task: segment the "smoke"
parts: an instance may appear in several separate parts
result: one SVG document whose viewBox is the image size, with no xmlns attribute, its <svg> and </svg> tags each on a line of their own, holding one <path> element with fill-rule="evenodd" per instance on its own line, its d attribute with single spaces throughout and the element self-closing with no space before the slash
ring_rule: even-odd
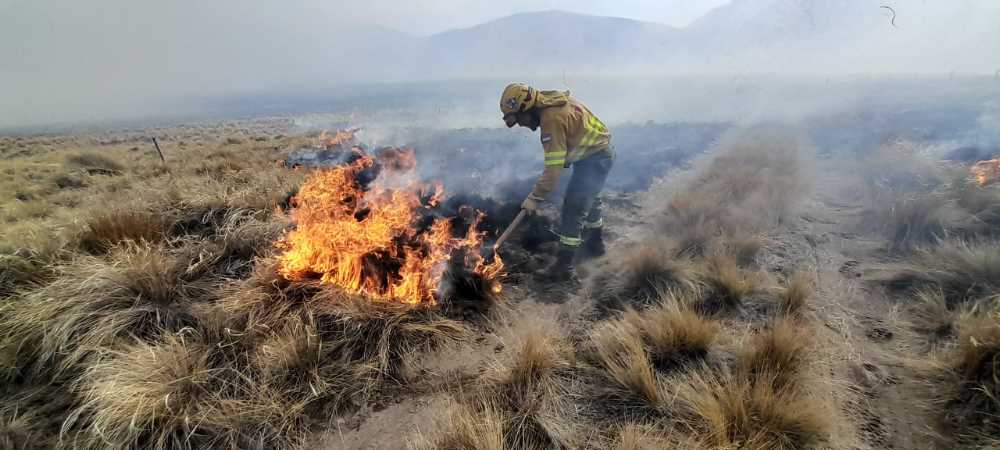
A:
<svg viewBox="0 0 1000 450">
<path fill-rule="evenodd" d="M 977 128 L 975 131 L 975 140 L 977 144 L 981 144 L 993 147 L 1000 147 L 1000 100 L 995 99 L 985 102 L 982 114 L 976 120 Z"/>
<path fill-rule="evenodd" d="M 457 2 L 443 0 L 400 6 L 395 2 L 353 2 L 306 0 L 294 4 L 257 0 L 143 2 L 106 0 L 99 5 L 71 0 L 6 0 L 0 6 L 0 128 L 65 123 L 331 111 L 352 113 L 381 122 L 436 126 L 497 126 L 495 94 L 505 81 L 516 79 L 574 91 L 581 98 L 601 105 L 619 120 L 756 120 L 775 116 L 776 109 L 761 106 L 777 102 L 786 116 L 865 99 L 865 94 L 842 80 L 887 76 L 992 74 L 1000 68 L 992 55 L 1000 54 L 1000 3 L 965 0 L 950 2 L 889 1 L 896 13 L 894 24 L 879 5 L 866 0 L 751 0 L 713 1 L 694 6 L 688 2 L 668 2 L 655 7 L 627 1 L 610 7 L 605 3 L 547 1 L 547 7 L 646 20 L 642 22 L 557 12 L 525 14 L 475 25 L 534 7 L 524 2 Z M 426 36 L 419 35 L 455 24 L 472 27 Z M 809 84 L 784 84 L 784 77 L 812 79 Z M 717 5 L 723 5 L 688 25 L 689 20 Z M 376 115 L 370 105 L 381 103 L 385 107 Z M 408 27 L 403 33 L 383 26 Z M 678 29 L 658 22 L 687 25 Z"/>
</svg>

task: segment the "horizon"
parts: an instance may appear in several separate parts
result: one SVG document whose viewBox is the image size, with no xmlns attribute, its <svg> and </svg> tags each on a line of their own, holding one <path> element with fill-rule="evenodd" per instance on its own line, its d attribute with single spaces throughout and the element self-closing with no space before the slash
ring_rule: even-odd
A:
<svg viewBox="0 0 1000 450">
<path fill-rule="evenodd" d="M 382 14 L 387 5 L 376 1 L 363 17 L 354 5 L 308 0 L 292 8 L 262 0 L 256 0 L 249 6 L 235 0 L 198 4 L 188 0 L 163 4 L 138 4 L 125 0 L 111 0 L 100 9 L 68 0 L 16 1 L 0 2 L 0 38 L 0 95 L 8 100 L 0 107 L 0 129 L 71 123 L 94 123 L 142 117 L 192 116 L 210 99 L 311 92 L 326 94 L 349 86 L 457 80 L 564 78 L 579 84 L 602 78 L 685 77 L 744 77 L 760 74 L 829 78 L 864 77 L 990 76 L 998 71 L 1000 64 L 980 55 L 1000 54 L 994 18 L 1000 18 L 1000 7 L 963 0 L 948 6 L 923 4 L 898 7 L 899 17 L 892 23 L 881 8 L 859 0 L 846 0 L 835 7 L 823 2 L 788 2 L 776 0 L 710 0 L 665 13 L 680 1 L 657 6 L 632 1 L 619 8 L 595 2 L 581 4 L 516 2 L 499 9 L 474 7 L 434 17 L 437 10 L 455 6 L 448 0 L 437 0 L 421 12 L 400 5 L 396 14 Z M 362 25 L 364 16 L 390 26 L 392 21 L 413 21 L 406 33 L 428 26 L 427 17 L 450 24 L 431 35 L 397 34 Z M 630 26 L 612 18 L 677 27 L 664 18 L 687 14 L 700 25 L 672 30 Z M 526 23 L 504 22 L 511 32 L 487 26 L 517 14 L 540 17 Z M 581 29 L 573 19 L 543 19 L 549 11 L 585 16 L 588 26 Z"/>
</svg>

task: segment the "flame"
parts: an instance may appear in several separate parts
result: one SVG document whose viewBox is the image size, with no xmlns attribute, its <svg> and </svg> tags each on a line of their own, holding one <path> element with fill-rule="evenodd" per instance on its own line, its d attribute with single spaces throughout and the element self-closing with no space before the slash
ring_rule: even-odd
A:
<svg viewBox="0 0 1000 450">
<path fill-rule="evenodd" d="M 450 220 L 435 217 L 430 211 L 442 198 L 444 191 L 440 183 L 423 183 L 412 179 L 415 160 L 412 149 L 382 149 L 377 160 L 366 154 L 349 164 L 315 172 L 304 182 L 295 199 L 296 206 L 289 215 L 297 225 L 277 243 L 283 251 L 279 258 L 279 271 L 287 279 L 303 279 L 318 276 L 321 282 L 336 285 L 374 300 L 402 302 L 412 304 L 436 304 L 438 290 L 449 264 L 459 264 L 487 282 L 490 290 L 496 294 L 502 289 L 498 279 L 502 275 L 503 263 L 499 258 L 488 264 L 479 253 L 484 236 L 476 228 L 483 216 L 481 212 L 464 237 L 453 237 Z M 360 174 L 378 170 L 393 177 L 366 190 L 359 180 Z M 427 218 L 433 218 L 428 226 L 425 222 Z"/>
<path fill-rule="evenodd" d="M 980 186 L 985 186 L 997 182 L 1000 178 L 1000 158 L 995 158 L 995 159 L 980 161 L 970 167 L 970 172 L 973 177 Z"/>
<path fill-rule="evenodd" d="M 354 140 L 356 132 L 360 130 L 359 128 L 349 128 L 351 129 L 342 130 L 335 132 L 332 136 L 325 131 L 322 131 L 319 137 L 320 143 L 322 147 L 328 150 L 342 148 L 345 144 Z"/>
</svg>

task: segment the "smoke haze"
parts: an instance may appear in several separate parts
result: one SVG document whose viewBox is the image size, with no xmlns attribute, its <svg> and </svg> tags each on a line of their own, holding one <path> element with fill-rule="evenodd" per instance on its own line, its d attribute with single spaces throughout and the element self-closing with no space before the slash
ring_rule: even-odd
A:
<svg viewBox="0 0 1000 450">
<path fill-rule="evenodd" d="M 844 99 L 829 92 L 829 81 L 886 76 L 993 76 L 1000 68 L 1000 3 L 976 1 L 750 0 L 691 2 L 627 2 L 613 7 L 605 2 L 482 2 L 433 1 L 399 5 L 392 2 L 278 2 L 233 0 L 153 2 L 108 0 L 97 3 L 65 0 L 0 1 L 0 128 L 194 115 L 296 111 L 358 95 L 360 83 L 373 93 L 390 83 L 442 80 L 490 80 L 458 89 L 467 96 L 437 103 L 455 106 L 454 117 L 472 126 L 494 116 L 497 85 L 511 79 L 544 82 L 597 98 L 614 98 L 623 111 L 622 120 L 665 119 L 699 111 L 710 117 L 713 106 L 732 116 L 733 102 L 722 106 L 716 99 L 725 96 L 745 101 L 799 99 L 785 84 L 762 82 L 767 77 L 805 77 L 819 83 L 801 87 L 814 102 L 809 108 Z M 738 118 L 755 117 L 755 106 L 737 106 Z M 467 113 L 484 112 L 472 121 Z M 523 12 L 556 8 L 564 11 Z"/>
</svg>

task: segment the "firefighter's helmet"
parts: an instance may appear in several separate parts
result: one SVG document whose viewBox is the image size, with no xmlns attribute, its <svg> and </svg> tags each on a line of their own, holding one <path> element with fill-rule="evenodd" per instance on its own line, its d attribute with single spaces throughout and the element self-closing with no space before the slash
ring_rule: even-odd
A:
<svg viewBox="0 0 1000 450">
<path fill-rule="evenodd" d="M 508 127 L 512 127 L 516 122 L 516 114 L 528 110 L 534 106 L 537 99 L 537 93 L 535 89 L 523 83 L 512 83 L 505 87 L 500 100 L 500 109 L 503 115 L 503 119 Z"/>
</svg>

